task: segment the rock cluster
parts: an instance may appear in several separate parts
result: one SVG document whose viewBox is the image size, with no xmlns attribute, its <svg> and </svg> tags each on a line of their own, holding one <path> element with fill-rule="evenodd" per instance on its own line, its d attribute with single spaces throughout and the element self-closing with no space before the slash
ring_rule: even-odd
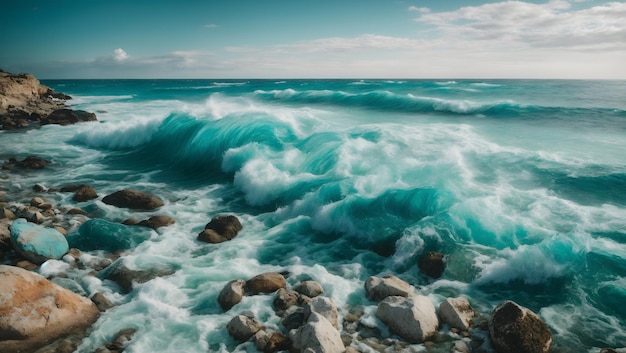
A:
<svg viewBox="0 0 626 353">
<path fill-rule="evenodd" d="M 13 74 L 0 71 L 0 130 L 8 130 L 18 128 L 24 128 L 39 125 L 53 124 L 66 125 L 82 122 L 97 120 L 95 114 L 79 110 L 68 109 L 64 102 L 72 98 L 62 93 L 58 93 L 40 83 L 34 76 L 27 74 Z"/>
</svg>

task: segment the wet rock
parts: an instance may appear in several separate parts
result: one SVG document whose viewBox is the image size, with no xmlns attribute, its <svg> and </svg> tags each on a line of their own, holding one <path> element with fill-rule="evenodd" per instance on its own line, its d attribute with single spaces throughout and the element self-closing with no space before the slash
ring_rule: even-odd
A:
<svg viewBox="0 0 626 353">
<path fill-rule="evenodd" d="M 10 210 L 7 208 L 2 207 L 1 209 L 0 207 L 0 219 L 5 219 L 12 220 L 16 219 L 16 217 L 14 213 Z"/>
<path fill-rule="evenodd" d="M 142 222 L 137 223 L 137 225 L 147 227 L 156 230 L 157 228 L 164 227 L 172 225 L 176 223 L 175 220 L 168 216 L 164 215 L 156 215 L 158 216 L 153 216 L 146 220 L 140 221 Z"/>
<path fill-rule="evenodd" d="M 91 200 L 98 198 L 98 196 L 95 190 L 92 186 L 84 184 L 82 184 L 77 187 L 73 196 L 72 199 L 77 202 L 83 202 Z"/>
<path fill-rule="evenodd" d="M 441 277 L 446 267 L 444 258 L 446 258 L 444 254 L 436 252 L 429 252 L 419 259 L 418 265 L 419 269 L 425 274 L 430 277 L 435 278 Z"/>
<path fill-rule="evenodd" d="M 288 350 L 290 345 L 290 341 L 287 336 L 280 332 L 275 332 L 267 333 L 263 330 L 259 330 L 254 336 L 255 345 L 258 350 L 265 353 L 272 353 L 278 351 L 283 351 Z"/>
<path fill-rule="evenodd" d="M 81 110 L 75 110 L 63 108 L 61 109 L 57 109 L 41 120 L 42 125 L 52 124 L 65 125 L 69 125 L 74 124 L 80 122 L 97 121 L 97 117 L 94 113 L 88 112 Z"/>
<path fill-rule="evenodd" d="M 439 307 L 439 314 L 443 322 L 444 322 L 454 328 L 461 330 L 467 331 L 471 326 L 475 313 L 467 299 L 463 297 L 456 298 L 448 298 L 441 303 Z"/>
<path fill-rule="evenodd" d="M 65 336 L 76 330 L 83 330 L 87 328 L 98 318 L 99 312 L 91 301 L 59 286 L 39 275 L 16 267 L 0 265 L 0 329 L 0 352 L 15 352 L 35 350 L 60 337 Z"/>
<path fill-rule="evenodd" d="M 287 290 L 284 288 L 280 288 L 277 292 L 275 297 L 273 301 L 273 305 L 276 311 L 283 311 L 287 309 L 292 306 L 297 305 L 299 296 L 298 292 L 294 291 Z"/>
<path fill-rule="evenodd" d="M 228 323 L 227 328 L 230 335 L 234 338 L 241 341 L 246 341 L 262 328 L 259 322 L 255 318 L 251 318 L 244 315 L 239 315 L 235 317 Z"/>
<path fill-rule="evenodd" d="M 158 208 L 164 205 L 160 199 L 147 193 L 135 190 L 128 189 L 124 189 L 103 197 L 102 201 L 106 204 L 112 205 L 117 207 L 148 211 Z"/>
<path fill-rule="evenodd" d="M 296 286 L 295 291 L 299 293 L 308 297 L 313 298 L 318 296 L 324 292 L 322 285 L 315 281 L 302 281 Z"/>
<path fill-rule="evenodd" d="M 116 335 L 112 342 L 106 344 L 107 349 L 112 352 L 122 352 L 129 343 L 133 338 L 137 330 L 133 328 L 129 328 L 119 331 Z"/>
<path fill-rule="evenodd" d="M 280 273 L 272 272 L 267 273 L 259 274 L 246 282 L 246 290 L 253 294 L 268 293 L 272 293 L 276 291 L 281 288 L 286 288 L 286 281 L 284 277 Z"/>
<path fill-rule="evenodd" d="M 246 282 L 241 279 L 237 279 L 229 282 L 225 286 L 220 293 L 218 297 L 218 301 L 223 310 L 226 311 L 238 303 L 243 299 L 245 288 Z"/>
<path fill-rule="evenodd" d="M 70 234 L 67 239 L 71 247 L 79 249 L 83 251 L 103 250 L 111 252 L 130 249 L 135 247 L 148 239 L 154 234 L 153 231 L 143 227 L 133 227 L 111 222 L 101 219 L 90 219 L 80 226 L 77 232 Z"/>
<path fill-rule="evenodd" d="M 198 235 L 198 240 L 209 243 L 219 243 L 231 240 L 235 237 L 242 228 L 242 226 L 238 218 L 229 214 L 228 216 L 219 216 L 215 217 L 206 225 L 204 230 Z"/>
<path fill-rule="evenodd" d="M 489 330 L 492 346 L 500 353 L 542 353 L 549 352 L 552 344 L 552 336 L 548 327 L 537 315 L 527 308 L 523 307 L 512 301 L 505 301 L 497 306 L 492 313 L 491 320 L 489 324 Z"/>
<path fill-rule="evenodd" d="M 300 328 L 289 332 L 289 336 L 291 340 L 293 348 L 298 352 L 313 352 L 336 353 L 344 352 L 345 348 L 339 332 L 328 320 L 318 313 L 313 312 L 309 317 L 306 324 Z"/>
<path fill-rule="evenodd" d="M 439 325 L 438 318 L 436 314 L 434 306 L 428 297 L 417 295 L 408 298 L 397 296 L 391 296 L 384 299 L 378 306 L 376 316 L 394 332 L 404 339 L 411 343 L 421 343 L 436 333 Z"/>
<path fill-rule="evenodd" d="M 36 264 L 40 264 L 50 259 L 61 259 L 69 250 L 68 242 L 64 236 L 54 229 L 41 226 L 18 219 L 13 222 L 11 226 L 11 243 L 15 251 L 26 259 Z"/>
<path fill-rule="evenodd" d="M 100 292 L 96 292 L 91 298 L 91 300 L 96 306 L 100 312 L 103 312 L 113 307 L 114 307 L 114 305 L 104 294 Z"/>
<path fill-rule="evenodd" d="M 27 169 L 42 169 L 46 167 L 50 162 L 50 161 L 39 157 L 33 156 L 27 156 L 24 160 L 20 161 L 15 160 L 14 159 L 12 164 L 20 168 Z M 8 162 L 12 162 L 11 160 Z"/>
<path fill-rule="evenodd" d="M 87 215 L 87 212 L 79 208 L 71 208 L 67 213 L 67 214 L 74 215 Z"/>
<path fill-rule="evenodd" d="M 110 280 L 118 284 L 126 294 L 133 290 L 133 283 L 144 283 L 156 278 L 171 275 L 175 273 L 177 270 L 170 265 L 164 264 L 159 267 L 155 267 L 147 269 L 131 269 L 125 266 L 123 262 L 123 258 L 116 261 L 100 273 L 99 277 Z"/>
<path fill-rule="evenodd" d="M 322 316 L 328 320 L 333 326 L 333 327 L 338 328 L 338 311 L 332 299 L 325 297 L 318 297 L 312 298 L 304 307 L 304 315 L 307 320 L 312 313 L 316 313 Z"/>
<path fill-rule="evenodd" d="M 367 279 L 365 283 L 366 295 L 370 300 L 379 301 L 389 296 L 399 296 L 408 297 L 413 291 L 413 287 L 408 283 L 392 275 L 388 275 L 381 278 L 372 276 Z"/>
<path fill-rule="evenodd" d="M 288 314 L 280 323 L 288 330 L 296 329 L 302 326 L 305 322 L 304 308 L 297 308 L 296 310 Z"/>
<path fill-rule="evenodd" d="M 30 205 L 35 207 L 39 207 L 41 205 L 45 203 L 45 201 L 40 197 L 33 197 L 30 201 Z"/>
</svg>

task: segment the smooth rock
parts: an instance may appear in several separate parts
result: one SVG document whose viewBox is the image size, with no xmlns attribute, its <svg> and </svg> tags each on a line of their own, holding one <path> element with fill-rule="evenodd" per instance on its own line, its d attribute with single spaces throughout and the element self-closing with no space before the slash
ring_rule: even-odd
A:
<svg viewBox="0 0 626 353">
<path fill-rule="evenodd" d="M 241 279 L 237 279 L 229 282 L 225 286 L 220 293 L 218 297 L 218 301 L 223 310 L 226 311 L 238 303 L 242 300 L 244 295 L 246 282 Z"/>
<path fill-rule="evenodd" d="M 527 308 L 523 307 L 512 301 L 505 301 L 497 306 L 492 313 L 491 319 L 489 325 L 489 330 L 492 346 L 500 353 L 545 353 L 549 352 L 552 344 L 552 336 L 549 328 L 537 315 Z"/>
<path fill-rule="evenodd" d="M 124 189 L 106 196 L 102 200 L 104 203 L 118 207 L 149 211 L 160 207 L 164 205 L 160 199 L 147 193 L 135 190 L 128 189 Z"/>
<path fill-rule="evenodd" d="M 0 207 L 0 219 L 5 219 L 12 220 L 16 219 L 16 217 L 14 213 L 10 210 L 6 208 L 2 207 L 1 209 Z"/>
<path fill-rule="evenodd" d="M 133 283 L 145 283 L 155 278 L 174 274 L 177 270 L 172 265 L 164 264 L 144 269 L 129 269 L 124 263 L 124 258 L 120 258 L 102 271 L 98 276 L 101 278 L 110 280 L 117 283 L 126 294 L 133 290 Z"/>
<path fill-rule="evenodd" d="M 471 326 L 475 313 L 468 300 L 462 296 L 457 298 L 447 298 L 439 305 L 439 314 L 443 322 L 444 322 L 452 327 L 466 332 Z"/>
<path fill-rule="evenodd" d="M 84 184 L 82 184 L 77 187 L 73 196 L 72 199 L 77 202 L 83 202 L 91 200 L 98 198 L 98 196 L 95 190 L 92 186 Z"/>
<path fill-rule="evenodd" d="M 155 230 L 158 228 L 172 225 L 176 223 L 174 219 L 168 216 L 164 215 L 155 215 L 157 216 L 153 216 L 146 220 L 140 221 L 142 222 L 137 223 L 138 226 L 142 226 L 154 229 Z"/>
<path fill-rule="evenodd" d="M 293 348 L 298 352 L 308 352 L 339 353 L 344 352 L 345 348 L 339 332 L 328 320 L 321 315 L 314 312 L 309 317 L 306 324 L 296 330 L 291 330 L 289 333 Z"/>
<path fill-rule="evenodd" d="M 299 293 L 308 297 L 313 298 L 318 296 L 324 292 L 323 288 L 319 282 L 313 281 L 302 281 L 296 286 L 295 291 Z"/>
<path fill-rule="evenodd" d="M 68 235 L 67 239 L 71 247 L 79 249 L 83 251 L 104 250 L 108 252 L 113 252 L 121 250 L 125 250 L 133 248 L 147 240 L 154 234 L 152 230 L 144 227 L 133 227 L 111 222 L 101 219 L 90 219 L 80 226 L 77 232 Z"/>
<path fill-rule="evenodd" d="M 76 330 L 87 329 L 98 317 L 99 313 L 96 307 L 90 300 L 54 284 L 38 274 L 15 267 L 0 265 L 0 352 L 25 352 L 34 350 L 56 339 L 67 335 Z"/>
<path fill-rule="evenodd" d="M 40 264 L 50 259 L 61 259 L 69 250 L 69 246 L 65 237 L 60 233 L 54 229 L 41 226 L 27 222 L 23 219 L 14 220 L 11 226 L 11 243 L 15 251 L 28 260 L 36 264 Z"/>
<path fill-rule="evenodd" d="M 333 326 L 333 327 L 338 328 L 338 311 L 332 299 L 327 297 L 319 297 L 312 298 L 304 307 L 304 315 L 307 320 L 312 313 L 316 313 L 319 314 L 328 320 Z"/>
<path fill-rule="evenodd" d="M 260 274 L 254 277 L 246 282 L 246 290 L 253 294 L 266 293 L 272 293 L 276 291 L 281 288 L 286 288 L 286 281 L 284 277 L 280 273 L 272 272 Z"/>
<path fill-rule="evenodd" d="M 257 332 L 261 329 L 261 325 L 255 318 L 251 318 L 244 315 L 237 315 L 228 323 L 227 328 L 230 335 L 237 340 L 246 341 L 250 338 Z"/>
<path fill-rule="evenodd" d="M 378 306 L 376 316 L 394 332 L 404 339 L 411 343 L 421 343 L 431 336 L 436 333 L 439 325 L 438 318 L 436 314 L 434 306 L 428 297 L 416 295 L 408 298 L 397 296 L 391 296 L 384 299 Z"/>
<path fill-rule="evenodd" d="M 408 283 L 392 275 L 388 275 L 381 278 L 372 276 L 368 278 L 365 283 L 366 296 L 373 301 L 379 301 L 389 296 L 399 296 L 408 297 L 413 291 L 413 287 Z"/>
<path fill-rule="evenodd" d="M 231 240 L 235 237 L 242 228 L 242 226 L 238 218 L 229 214 L 228 216 L 219 216 L 215 217 L 208 223 L 206 225 L 204 230 L 200 232 L 197 238 L 200 241 L 210 243 L 220 243 Z"/>
</svg>

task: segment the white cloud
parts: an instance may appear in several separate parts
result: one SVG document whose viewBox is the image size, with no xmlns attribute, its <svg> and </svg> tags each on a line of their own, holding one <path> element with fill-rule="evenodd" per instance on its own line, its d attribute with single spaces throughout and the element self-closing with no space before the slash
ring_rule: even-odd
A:
<svg viewBox="0 0 626 353">
<path fill-rule="evenodd" d="M 407 9 L 410 11 L 419 12 L 423 14 L 432 12 L 431 11 L 431 9 L 426 7 L 421 7 L 411 6 Z"/>
<path fill-rule="evenodd" d="M 207 28 L 216 28 L 221 27 L 217 24 L 212 23 L 210 24 L 206 24 L 202 27 Z"/>
<path fill-rule="evenodd" d="M 127 53 L 122 49 L 120 48 L 118 48 L 114 50 L 112 56 L 114 61 L 119 62 L 121 62 L 128 59 L 129 57 Z"/>
<path fill-rule="evenodd" d="M 305 52 L 341 52 L 366 49 L 408 49 L 417 47 L 423 44 L 423 41 L 409 38 L 402 38 L 371 34 L 365 34 L 360 36 L 351 38 L 345 37 L 338 37 L 324 38 L 308 41 L 299 42 L 285 47 L 290 50 L 297 50 Z"/>
</svg>

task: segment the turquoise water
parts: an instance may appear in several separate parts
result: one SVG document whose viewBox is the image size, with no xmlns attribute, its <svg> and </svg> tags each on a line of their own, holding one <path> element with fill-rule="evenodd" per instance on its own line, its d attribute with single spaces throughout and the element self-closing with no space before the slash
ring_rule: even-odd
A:
<svg viewBox="0 0 626 353">
<path fill-rule="evenodd" d="M 43 82 L 56 90 L 72 95 L 72 107 L 97 112 L 100 123 L 61 127 L 51 125 L 23 133 L 0 132 L 0 157 L 37 155 L 54 161 L 47 171 L 12 176 L 4 185 L 18 195 L 40 181 L 48 186 L 84 183 L 92 184 L 101 196 L 129 187 L 150 192 L 165 200 L 165 206 L 153 213 L 139 213 L 113 207 L 96 200 L 80 205 L 92 214 L 116 222 L 132 217 L 143 219 L 153 214 L 166 214 L 177 220 L 131 250 L 125 260 L 129 267 L 142 268 L 167 264 L 179 269 L 174 275 L 149 281 L 125 295 L 111 282 L 77 274 L 70 276 L 89 294 L 100 291 L 119 305 L 102 316 L 78 351 L 91 352 L 127 326 L 139 329 L 127 352 L 159 352 L 254 351 L 252 343 L 240 344 L 228 336 L 225 327 L 234 314 L 249 309 L 272 329 L 281 330 L 280 319 L 272 310 L 272 296 L 251 296 L 224 314 L 216 298 L 227 281 L 270 271 L 290 271 L 289 284 L 308 278 L 319 281 L 344 315 L 351 307 L 364 306 L 365 321 L 376 325 L 375 304 L 365 298 L 363 283 L 368 276 L 393 273 L 414 285 L 437 304 L 448 296 L 467 295 L 475 309 L 487 314 L 501 301 L 511 299 L 537 312 L 551 328 L 557 352 L 597 352 L 599 347 L 626 347 L 626 81 L 460 80 L 456 81 L 308 80 L 83 80 Z M 234 241 L 213 245 L 196 242 L 196 236 L 213 215 L 237 214 L 244 228 Z M 421 276 L 415 263 L 423 253 L 434 250 L 448 254 L 448 265 L 443 277 L 435 282 Z M 58 203 L 72 204 L 71 194 L 49 194 Z"/>
</svg>

